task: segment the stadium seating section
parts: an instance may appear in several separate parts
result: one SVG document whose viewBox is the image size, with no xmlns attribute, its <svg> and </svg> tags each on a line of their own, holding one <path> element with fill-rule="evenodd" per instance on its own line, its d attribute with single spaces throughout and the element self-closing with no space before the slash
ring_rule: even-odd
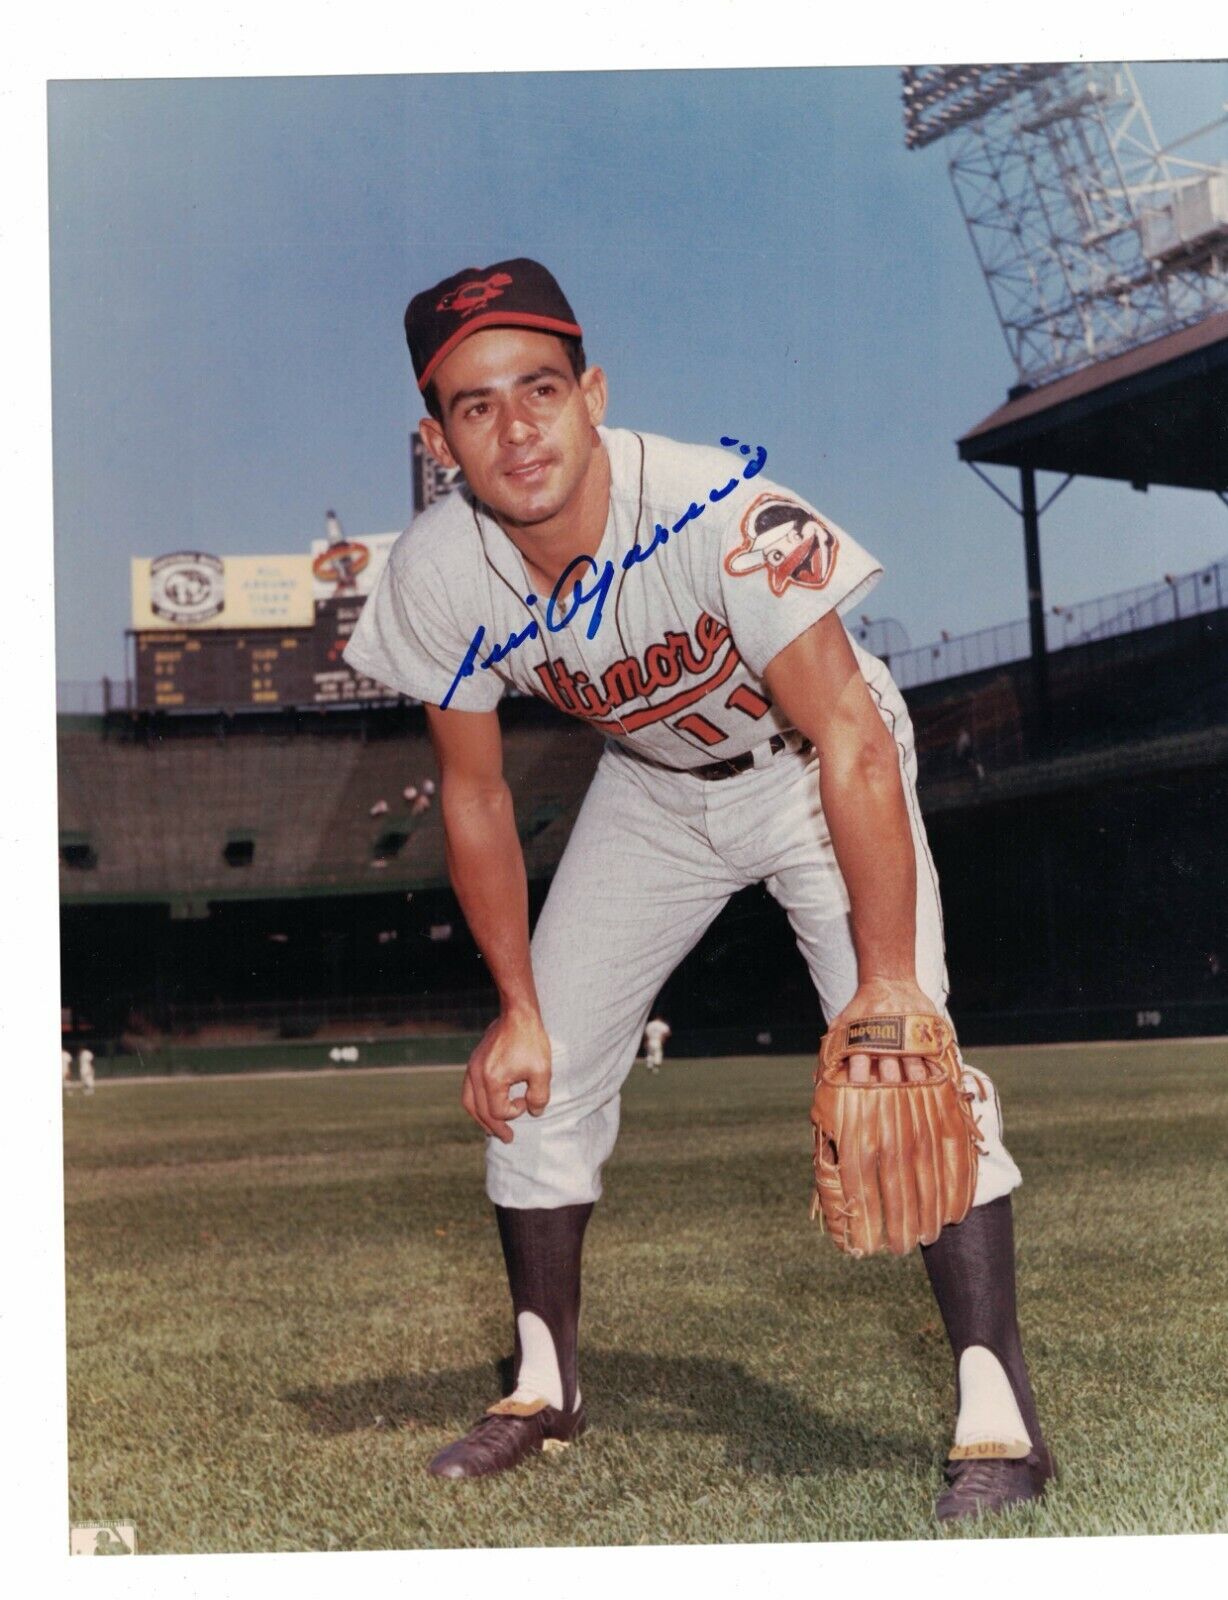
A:
<svg viewBox="0 0 1228 1600">
<path fill-rule="evenodd" d="M 480 1028 L 494 1007 L 489 977 L 448 886 L 438 797 L 413 805 L 403 791 L 438 776 L 421 706 L 293 716 L 59 719 L 63 1001 L 76 1026 L 130 1054 L 156 1040 L 326 1039 L 360 1024 L 367 1038 L 442 1026 Z M 974 1038 L 1120 1037 L 1134 1026 L 1207 1033 L 1228 1022 L 1228 948 L 1223 937 L 1222 888 L 1228 869 L 1228 609 L 1054 653 L 1049 662 L 1053 705 L 1047 742 L 1039 746 L 1029 663 L 1016 662 L 908 691 L 919 755 L 921 800 L 944 893 L 953 1007 Z M 660 1002 L 675 1027 L 675 1048 L 751 1050 L 811 1038 L 820 1020 L 785 920 L 761 887 L 739 894 L 667 984 Z M 603 747 L 596 734 L 533 700 L 506 702 L 504 755 L 536 911 Z"/>
<path fill-rule="evenodd" d="M 98 722 L 62 718 L 59 735 L 61 879 L 65 901 L 254 897 L 288 891 L 355 892 L 431 887 L 447 882 L 438 801 L 418 815 L 403 797 L 404 788 L 438 776 L 435 761 L 419 712 L 415 726 L 394 736 L 365 739 L 333 722 L 331 731 L 282 733 L 233 726 L 220 736 L 213 724 L 140 738 L 114 731 L 104 739 Z M 600 741 L 580 725 L 561 726 L 553 717 L 549 725 L 524 725 L 508 740 L 504 767 L 517 804 L 517 820 L 532 877 L 552 871 L 600 753 Z M 370 815 L 381 800 L 388 810 Z"/>
<path fill-rule="evenodd" d="M 356 893 L 444 886 L 446 875 L 438 803 L 419 813 L 402 797 L 405 787 L 438 776 L 420 707 L 386 713 L 331 715 L 283 728 L 264 719 L 187 718 L 161 724 L 112 716 L 106 724 L 65 716 L 59 726 L 61 886 L 65 901 L 248 898 L 288 893 Z M 1000 777 L 1028 767 L 1028 787 L 1069 786 L 1071 757 L 1119 749 L 1125 758 L 1141 744 L 1228 727 L 1228 614 L 1227 610 L 1053 654 L 1050 658 L 1053 741 L 1048 765 L 1027 759 L 1034 749 L 1030 670 L 1026 662 L 919 688 L 908 694 L 917 737 L 923 805 L 977 804 Z M 598 736 L 532 701 L 507 701 L 505 764 L 530 878 L 549 878 L 602 749 Z"/>
</svg>

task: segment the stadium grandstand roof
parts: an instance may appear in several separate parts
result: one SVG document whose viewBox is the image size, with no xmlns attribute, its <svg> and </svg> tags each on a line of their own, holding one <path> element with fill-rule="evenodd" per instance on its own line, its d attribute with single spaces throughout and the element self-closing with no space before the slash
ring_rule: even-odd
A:
<svg viewBox="0 0 1228 1600">
<path fill-rule="evenodd" d="M 1228 492 L 1228 312 L 1223 312 L 1038 388 L 1011 391 L 1011 398 L 957 441 L 960 460 L 1122 480 L 1140 488 L 1153 484 Z"/>
</svg>

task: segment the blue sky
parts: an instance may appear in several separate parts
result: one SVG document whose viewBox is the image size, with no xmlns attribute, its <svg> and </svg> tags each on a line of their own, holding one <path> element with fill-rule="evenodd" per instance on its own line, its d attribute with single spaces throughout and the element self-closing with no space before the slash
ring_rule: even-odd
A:
<svg viewBox="0 0 1228 1600">
<path fill-rule="evenodd" d="M 723 431 L 767 445 L 770 472 L 829 512 L 887 565 L 871 614 L 899 619 L 915 644 L 1023 615 L 1025 602 L 1019 522 L 956 458 L 953 439 L 1002 400 L 1014 374 L 947 177 L 944 149 L 904 150 L 897 70 L 874 68 L 302 78 L 214 78 L 52 83 L 49 95 L 58 676 L 75 681 L 123 672 L 129 557 L 195 547 L 221 554 L 306 550 L 333 505 L 352 535 L 395 528 L 409 520 L 408 433 L 420 414 L 400 327 L 407 296 L 450 271 L 524 253 L 544 260 L 562 281 L 611 384 L 610 422 L 712 443 Z M 1046 600 L 1067 603 L 1193 568 L 1228 553 L 1228 511 L 1210 495 L 1079 481 L 1043 522 Z M 1212 120 L 1228 98 L 1228 66 L 1205 63 L 1140 66 L 1137 75 L 1162 140 Z"/>
</svg>

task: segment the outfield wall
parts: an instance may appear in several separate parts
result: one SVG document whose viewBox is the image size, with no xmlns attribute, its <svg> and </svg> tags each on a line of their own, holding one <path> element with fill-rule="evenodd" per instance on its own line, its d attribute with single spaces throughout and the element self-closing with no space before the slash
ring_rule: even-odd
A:
<svg viewBox="0 0 1228 1600">
<path fill-rule="evenodd" d="M 373 1068 L 464 1065 L 482 1034 L 473 1032 L 373 1040 L 356 1034 L 352 1039 L 209 1046 L 178 1043 L 99 1056 L 96 1068 L 102 1077 L 204 1076 L 257 1072 L 304 1072 Z M 1196 1037 L 1224 1037 L 1224 1066 L 1228 1068 L 1228 1001 L 1028 1011 L 1011 1014 L 957 1014 L 955 1018 L 964 1050 L 993 1046 Z M 817 1048 L 820 1023 L 710 1029 L 680 1028 L 669 1041 L 669 1059 L 809 1055 Z"/>
<path fill-rule="evenodd" d="M 208 1075 L 262 1071 L 286 1071 L 305 1072 L 351 1068 L 463 1064 L 482 1037 L 478 1032 L 376 1040 L 359 1037 L 348 1040 L 264 1042 L 250 1045 L 205 1046 L 182 1043 L 164 1044 L 154 1048 L 129 1047 L 125 1053 L 99 1056 L 95 1067 L 101 1076 L 138 1077 L 174 1075 Z"/>
<path fill-rule="evenodd" d="M 926 818 L 943 897 L 952 1010 L 965 1036 L 1003 1042 L 1217 1031 L 1226 1025 L 1228 942 L 1222 895 L 1228 879 L 1228 763 L 1078 784 L 1058 793 L 985 800 L 979 808 L 942 809 Z M 166 905 L 68 907 L 63 918 L 61 981 L 78 1030 L 93 1039 L 172 1040 L 176 1049 L 233 1045 L 243 1053 L 284 1047 L 295 1062 L 301 1042 L 323 1051 L 355 1037 L 374 1037 L 395 1055 L 405 1035 L 474 1032 L 496 1011 L 489 975 L 449 890 L 428 893 L 222 903 L 202 919 L 175 918 Z M 747 1051 L 760 1031 L 773 1031 L 778 1048 L 805 1048 L 821 1027 L 818 1006 L 784 915 L 760 885 L 737 894 L 661 991 L 658 1007 L 697 1055 Z M 547 885 L 532 885 L 531 913 L 539 911 Z M 781 1044 L 783 1027 L 797 1028 L 799 1043 Z M 1134 1021 L 1157 1012 L 1162 1023 Z"/>
</svg>

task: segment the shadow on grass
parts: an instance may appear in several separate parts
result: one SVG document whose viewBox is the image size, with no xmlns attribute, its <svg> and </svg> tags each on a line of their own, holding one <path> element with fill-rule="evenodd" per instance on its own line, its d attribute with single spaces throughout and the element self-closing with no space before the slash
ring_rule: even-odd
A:
<svg viewBox="0 0 1228 1600">
<path fill-rule="evenodd" d="M 855 1470 L 899 1466 L 924 1467 L 933 1463 L 932 1443 L 920 1436 L 885 1434 L 828 1416 L 801 1400 L 794 1392 L 751 1375 L 739 1363 L 703 1357 L 660 1357 L 622 1351 L 586 1349 L 582 1356 L 582 1381 L 592 1430 L 634 1441 L 653 1434 L 697 1434 L 724 1437 L 731 1466 L 785 1476 L 817 1474 L 839 1468 Z M 466 1431 L 478 1420 L 495 1391 L 510 1393 L 510 1360 L 411 1375 L 393 1374 L 328 1388 L 296 1390 L 281 1397 L 300 1408 L 313 1432 L 335 1435 L 377 1428 Z"/>
</svg>

